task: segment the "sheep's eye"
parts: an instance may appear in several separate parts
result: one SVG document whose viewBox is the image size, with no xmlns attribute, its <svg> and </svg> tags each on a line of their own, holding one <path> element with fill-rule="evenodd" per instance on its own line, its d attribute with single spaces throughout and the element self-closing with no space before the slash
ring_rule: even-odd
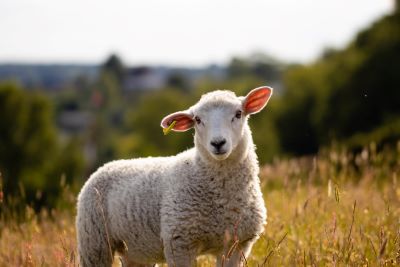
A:
<svg viewBox="0 0 400 267">
<path fill-rule="evenodd" d="M 241 110 L 237 110 L 239 111 L 236 111 L 235 117 L 238 119 L 240 119 L 242 115 L 242 111 Z"/>
<path fill-rule="evenodd" d="M 201 123 L 201 119 L 197 116 L 195 116 L 195 120 L 197 124 L 200 124 Z"/>
</svg>

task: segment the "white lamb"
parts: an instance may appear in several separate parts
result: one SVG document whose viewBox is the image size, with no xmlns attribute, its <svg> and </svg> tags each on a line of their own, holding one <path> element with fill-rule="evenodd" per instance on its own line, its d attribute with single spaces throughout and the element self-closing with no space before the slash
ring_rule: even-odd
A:
<svg viewBox="0 0 400 267">
<path fill-rule="evenodd" d="M 77 231 L 80 266 L 111 266 L 114 252 L 119 252 L 122 256 L 123 266 L 151 266 L 156 263 L 167 262 L 168 266 L 182 267 L 195 266 L 197 255 L 210 254 L 217 256 L 217 266 L 239 266 L 245 257 L 249 255 L 252 246 L 262 232 L 266 221 L 267 213 L 260 188 L 258 160 L 247 120 L 250 114 L 256 113 L 265 107 L 272 93 L 272 88 L 260 87 L 253 90 L 245 97 L 238 97 L 232 92 L 219 90 L 203 95 L 199 102 L 187 110 L 170 114 L 162 120 L 161 126 L 167 129 L 175 120 L 172 130 L 180 132 L 195 127 L 194 147 L 175 156 L 113 161 L 98 169 L 85 184 L 78 197 Z"/>
</svg>

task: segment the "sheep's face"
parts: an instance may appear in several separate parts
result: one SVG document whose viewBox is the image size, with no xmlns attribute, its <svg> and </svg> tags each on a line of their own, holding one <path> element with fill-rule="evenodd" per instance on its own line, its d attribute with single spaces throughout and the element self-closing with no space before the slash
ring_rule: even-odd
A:
<svg viewBox="0 0 400 267">
<path fill-rule="evenodd" d="M 193 115 L 194 119 L 196 135 L 195 137 L 198 145 L 201 145 L 215 160 L 223 160 L 229 157 L 233 149 L 237 146 L 243 135 L 243 127 L 246 122 L 241 102 L 233 93 L 229 93 L 222 91 L 218 91 L 207 95 L 207 98 L 204 97 L 197 105 L 193 107 L 191 111 Z"/>
<path fill-rule="evenodd" d="M 171 114 L 162 120 L 161 127 L 166 128 L 175 121 L 172 131 L 186 131 L 194 126 L 196 132 L 195 136 L 196 144 L 206 151 L 210 156 L 216 160 L 224 160 L 228 158 L 241 141 L 244 135 L 244 131 L 247 121 L 248 115 L 259 112 L 266 104 L 272 93 L 272 89 L 268 87 L 261 87 L 253 90 L 245 97 L 237 97 L 232 91 L 216 91 L 203 95 L 199 102 L 188 110 Z"/>
</svg>

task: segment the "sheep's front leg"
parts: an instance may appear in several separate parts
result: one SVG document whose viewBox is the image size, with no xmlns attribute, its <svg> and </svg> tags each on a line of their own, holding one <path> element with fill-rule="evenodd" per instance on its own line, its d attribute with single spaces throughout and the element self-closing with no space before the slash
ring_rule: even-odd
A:
<svg viewBox="0 0 400 267">
<path fill-rule="evenodd" d="M 249 255 L 252 247 L 254 243 L 254 241 L 248 241 L 246 242 L 241 244 L 237 247 L 234 250 L 231 254 L 229 258 L 228 259 L 226 254 L 229 252 L 226 252 L 223 254 L 217 256 L 217 261 L 216 266 L 219 267 L 235 267 L 244 266 L 244 262 L 247 258 Z M 222 262 L 222 257 L 224 254 L 224 262 Z"/>
<path fill-rule="evenodd" d="M 192 267 L 196 266 L 196 255 L 194 251 L 188 248 L 188 246 L 178 242 L 174 242 L 174 240 L 168 240 L 164 245 L 164 252 L 168 266 L 175 267 Z"/>
<path fill-rule="evenodd" d="M 121 256 L 120 261 L 121 259 L 121 266 L 124 267 L 156 267 L 159 265 L 155 264 L 145 264 L 137 263 L 131 260 L 127 257 L 125 256 Z"/>
</svg>

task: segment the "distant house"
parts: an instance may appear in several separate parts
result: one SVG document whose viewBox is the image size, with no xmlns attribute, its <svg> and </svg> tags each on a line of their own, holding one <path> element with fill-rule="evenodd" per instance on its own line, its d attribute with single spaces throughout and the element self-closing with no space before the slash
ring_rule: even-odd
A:
<svg viewBox="0 0 400 267">
<path fill-rule="evenodd" d="M 123 89 L 126 91 L 149 90 L 154 90 L 159 89 L 165 86 L 167 82 L 167 73 L 158 70 L 154 68 L 146 67 L 136 67 L 132 68 L 129 68 L 123 82 Z"/>
<path fill-rule="evenodd" d="M 82 133 L 86 131 L 91 124 L 93 120 L 93 115 L 88 112 L 82 111 L 63 111 L 60 115 L 58 119 L 58 124 L 63 133 L 69 135 L 69 134 L 73 134 Z"/>
</svg>

